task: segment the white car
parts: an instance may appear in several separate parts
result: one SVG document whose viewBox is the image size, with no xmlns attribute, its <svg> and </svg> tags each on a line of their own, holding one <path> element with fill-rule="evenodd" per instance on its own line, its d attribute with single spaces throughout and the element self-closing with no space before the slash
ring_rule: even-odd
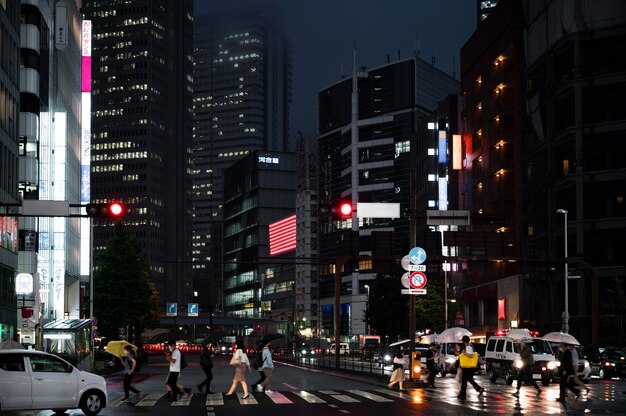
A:
<svg viewBox="0 0 626 416">
<path fill-rule="evenodd" d="M 49 409 L 57 413 L 63 413 L 68 409 L 80 408 L 87 416 L 96 415 L 106 406 L 108 397 L 105 379 L 103 377 L 79 370 L 59 357 L 45 352 L 21 350 L 0 350 L 0 411 L 11 410 L 45 410 Z"/>
</svg>

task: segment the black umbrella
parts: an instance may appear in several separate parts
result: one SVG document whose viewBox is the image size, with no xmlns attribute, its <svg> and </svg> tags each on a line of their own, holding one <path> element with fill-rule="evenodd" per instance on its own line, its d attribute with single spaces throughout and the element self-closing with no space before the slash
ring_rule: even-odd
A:
<svg viewBox="0 0 626 416">
<path fill-rule="evenodd" d="M 275 333 L 273 334 L 269 334 L 261 337 L 257 340 L 257 344 L 264 344 L 264 343 L 279 339 L 284 338 L 284 334 Z"/>
</svg>

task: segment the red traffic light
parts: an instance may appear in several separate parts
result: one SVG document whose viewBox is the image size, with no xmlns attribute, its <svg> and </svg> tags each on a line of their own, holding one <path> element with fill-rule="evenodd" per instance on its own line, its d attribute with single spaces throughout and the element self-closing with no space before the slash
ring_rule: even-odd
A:
<svg viewBox="0 0 626 416">
<path fill-rule="evenodd" d="M 115 217 L 119 217 L 123 215 L 124 213 L 124 208 L 121 204 L 117 203 L 112 203 L 109 207 L 109 211 L 111 215 Z"/>
<path fill-rule="evenodd" d="M 120 203 L 116 202 L 110 203 L 90 203 L 85 206 L 87 217 L 89 217 L 119 219 L 126 215 L 126 209 L 124 205 Z"/>
<path fill-rule="evenodd" d="M 339 209 L 339 213 L 344 217 L 349 217 L 352 215 L 353 209 L 352 204 L 348 202 L 342 202 L 340 205 Z"/>
</svg>

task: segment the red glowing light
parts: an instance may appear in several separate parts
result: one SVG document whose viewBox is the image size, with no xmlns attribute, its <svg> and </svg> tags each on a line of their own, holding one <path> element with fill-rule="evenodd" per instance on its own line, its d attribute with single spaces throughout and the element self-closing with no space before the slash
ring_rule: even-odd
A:
<svg viewBox="0 0 626 416">
<path fill-rule="evenodd" d="M 341 215 L 347 217 L 351 215 L 352 213 L 352 206 L 350 203 L 346 202 L 345 202 L 340 205 L 340 211 Z"/>
<path fill-rule="evenodd" d="M 271 256 L 290 251 L 295 250 L 296 246 L 296 214 L 269 225 L 270 255 Z"/>
<path fill-rule="evenodd" d="M 117 203 L 114 203 L 110 205 L 110 213 L 114 216 L 119 216 L 123 214 L 124 210 L 123 206 L 121 204 Z"/>
</svg>

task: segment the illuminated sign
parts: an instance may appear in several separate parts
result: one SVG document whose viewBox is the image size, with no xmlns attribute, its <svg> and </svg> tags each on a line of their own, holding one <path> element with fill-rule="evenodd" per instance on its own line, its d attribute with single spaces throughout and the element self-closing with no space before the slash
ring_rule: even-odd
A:
<svg viewBox="0 0 626 416">
<path fill-rule="evenodd" d="M 92 78 L 91 74 L 92 46 L 92 23 L 88 19 L 82 22 L 81 45 L 81 72 L 82 76 L 81 81 L 81 156 L 80 199 L 81 203 L 89 203 L 91 198 L 90 195 L 91 123 L 91 90 Z M 90 259 L 90 236 L 91 230 L 89 218 L 81 218 L 80 253 L 80 274 L 85 276 L 90 274 L 91 270 Z"/>
<path fill-rule="evenodd" d="M 259 156 L 258 158 L 258 162 L 260 163 L 271 164 L 279 164 L 279 158 L 277 157 L 263 156 Z"/>
<path fill-rule="evenodd" d="M 270 256 L 272 256 L 290 251 L 295 250 L 296 246 L 296 215 L 291 216 L 269 225 Z"/>
<path fill-rule="evenodd" d="M 438 178 L 438 187 L 439 211 L 446 211 L 448 208 L 448 191 L 447 186 L 448 188 L 447 178 Z"/>
<path fill-rule="evenodd" d="M 16 295 L 29 296 L 33 294 L 34 289 L 34 285 L 33 276 L 28 273 L 18 273 L 15 280 L 16 284 Z"/>
<path fill-rule="evenodd" d="M 441 163 L 446 163 L 447 159 L 447 148 L 446 131 L 439 131 L 438 134 L 438 162 Z"/>
<path fill-rule="evenodd" d="M 498 320 L 506 320 L 506 302 L 505 298 L 501 299 L 498 299 Z"/>
<path fill-rule="evenodd" d="M 17 219 L 10 217 L 0 217 L 0 247 L 4 248 L 14 253 L 18 253 L 18 223 Z"/>
<path fill-rule="evenodd" d="M 452 149 L 453 147 L 452 158 L 452 168 L 455 170 L 462 170 L 462 136 L 458 134 L 454 134 L 453 136 Z"/>
</svg>

